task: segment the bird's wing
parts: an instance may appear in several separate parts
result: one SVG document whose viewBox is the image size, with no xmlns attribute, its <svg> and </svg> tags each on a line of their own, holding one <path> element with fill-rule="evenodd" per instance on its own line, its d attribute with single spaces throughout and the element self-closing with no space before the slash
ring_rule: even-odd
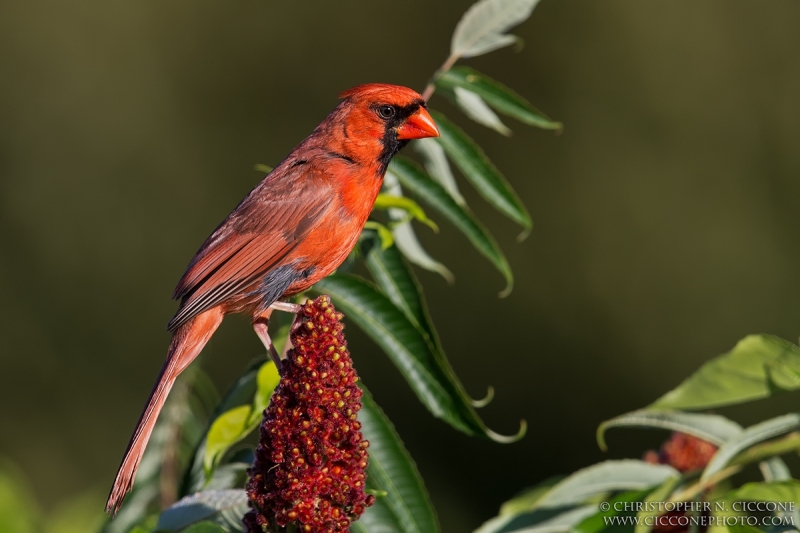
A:
<svg viewBox="0 0 800 533">
<path fill-rule="evenodd" d="M 297 246 L 331 206 L 333 190 L 326 179 L 304 165 L 300 165 L 307 168 L 290 169 L 284 173 L 277 169 L 249 194 L 204 243 L 193 259 L 174 291 L 173 298 L 182 299 L 181 307 L 169 324 L 168 329 L 173 331 L 196 315 L 242 292 L 277 266 Z"/>
</svg>

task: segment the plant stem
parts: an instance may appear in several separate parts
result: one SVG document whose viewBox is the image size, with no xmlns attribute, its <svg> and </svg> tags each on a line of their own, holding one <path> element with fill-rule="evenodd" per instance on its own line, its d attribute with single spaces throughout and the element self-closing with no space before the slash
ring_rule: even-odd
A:
<svg viewBox="0 0 800 533">
<path fill-rule="evenodd" d="M 451 69 L 461 56 L 454 54 L 449 56 L 439 69 L 436 72 L 431 80 L 426 87 L 422 95 L 424 100 L 427 102 L 436 90 L 435 81 L 440 75 Z"/>
</svg>

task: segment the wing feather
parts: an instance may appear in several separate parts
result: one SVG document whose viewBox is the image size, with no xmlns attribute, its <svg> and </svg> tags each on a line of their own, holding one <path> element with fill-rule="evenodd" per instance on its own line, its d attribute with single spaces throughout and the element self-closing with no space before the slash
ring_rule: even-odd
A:
<svg viewBox="0 0 800 533">
<path fill-rule="evenodd" d="M 328 180 L 305 165 L 284 170 L 281 165 L 254 189 L 211 235 L 196 254 L 174 291 L 173 297 L 181 299 L 181 307 L 168 325 L 168 330 L 173 331 L 193 317 L 242 293 L 278 266 L 316 225 L 330 206 L 333 192 Z"/>
</svg>

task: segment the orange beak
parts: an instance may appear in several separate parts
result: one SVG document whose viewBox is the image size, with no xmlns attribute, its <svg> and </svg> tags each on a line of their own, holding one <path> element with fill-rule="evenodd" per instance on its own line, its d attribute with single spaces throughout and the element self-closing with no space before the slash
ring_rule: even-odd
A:
<svg viewBox="0 0 800 533">
<path fill-rule="evenodd" d="M 439 136 L 439 131 L 434 121 L 426 109 L 420 107 L 418 111 L 409 117 L 397 130 L 397 139 L 404 140 L 416 139 Z"/>
</svg>

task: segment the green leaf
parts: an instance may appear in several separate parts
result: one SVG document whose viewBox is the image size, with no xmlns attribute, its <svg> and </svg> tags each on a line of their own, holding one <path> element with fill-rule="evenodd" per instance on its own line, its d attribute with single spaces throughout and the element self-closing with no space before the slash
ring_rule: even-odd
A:
<svg viewBox="0 0 800 533">
<path fill-rule="evenodd" d="M 499 118 L 479 95 L 472 91 L 459 87 L 455 87 L 454 92 L 456 103 L 469 118 L 478 123 L 496 131 L 501 134 L 507 136 L 511 136 L 511 131 Z"/>
<path fill-rule="evenodd" d="M 280 379 L 277 369 L 271 360 L 263 363 L 256 374 L 256 390 L 249 405 L 240 405 L 229 409 L 214 419 L 206 436 L 203 463 L 206 480 L 210 480 L 222 457 L 235 445 L 257 428 L 274 389 L 277 385 Z"/>
<path fill-rule="evenodd" d="M 395 243 L 403 254 L 408 260 L 424 269 L 438 273 L 449 283 L 453 283 L 453 275 L 443 264 L 433 259 L 423 248 L 418 240 L 410 222 L 396 224 L 392 231 Z M 384 185 L 387 192 L 394 195 L 402 195 L 402 189 L 398 178 L 391 170 L 387 170 L 384 180 Z M 389 209 L 389 217 L 396 222 L 404 218 L 402 211 Z"/>
<path fill-rule="evenodd" d="M 248 421 L 251 417 L 252 408 L 249 404 L 234 408 L 224 413 L 214 420 L 207 435 L 204 464 L 207 478 L 210 478 L 221 457 L 236 443 L 246 436 L 248 427 Z"/>
<path fill-rule="evenodd" d="M 185 497 L 163 512 L 160 516 L 156 528 L 160 530 L 179 531 L 192 525 L 207 521 L 212 521 L 216 524 L 227 526 L 237 526 L 241 529 L 241 519 L 248 510 L 247 496 L 244 490 L 240 489 L 233 490 L 207 491 L 201 492 Z"/>
<path fill-rule="evenodd" d="M 447 191 L 457 204 L 462 205 L 467 205 L 461 194 L 443 149 L 433 138 L 424 138 L 414 141 L 413 146 L 422 157 L 424 166 L 427 173 Z"/>
<path fill-rule="evenodd" d="M 252 363 L 244 373 L 231 387 L 217 406 L 212 414 L 212 422 L 229 410 L 238 406 L 252 404 L 258 387 L 257 382 L 257 374 L 266 361 L 266 357 L 261 357 Z M 202 490 L 211 481 L 207 479 L 206 460 L 207 439 L 205 435 L 198 444 L 194 453 L 194 459 L 184 478 L 180 494 L 185 496 Z"/>
<path fill-rule="evenodd" d="M 724 499 L 731 502 L 737 501 L 772 502 L 787 503 L 794 503 L 796 507 L 800 507 L 800 481 L 793 479 L 775 482 L 758 482 L 748 483 L 732 491 L 726 495 Z M 785 511 L 790 511 L 787 504 Z"/>
<path fill-rule="evenodd" d="M 445 353 L 425 302 L 422 288 L 412 270 L 396 247 L 385 249 L 371 246 L 365 254 L 367 267 L 380 288 L 396 307 L 402 311 L 415 327 L 424 333 L 437 353 L 439 359 L 446 360 Z M 483 407 L 491 401 L 494 390 L 489 386 L 489 393 L 485 399 L 479 402 L 471 401 L 473 407 Z"/>
<path fill-rule="evenodd" d="M 427 307 L 422 295 L 422 288 L 413 272 L 403 257 L 402 253 L 395 247 L 386 248 L 371 246 L 365 254 L 366 264 L 371 274 L 382 291 L 391 301 L 416 327 L 424 332 L 435 345 L 439 344 L 438 338 L 429 315 Z"/>
<path fill-rule="evenodd" d="M 740 453 L 756 444 L 791 431 L 800 427 L 800 414 L 792 413 L 765 421 L 747 428 L 742 432 L 727 441 L 719 448 L 706 467 L 700 480 L 707 480 L 712 476 L 722 470 Z"/>
<path fill-rule="evenodd" d="M 394 242 L 408 260 L 424 269 L 438 273 L 451 285 L 454 281 L 454 276 L 446 266 L 432 258 L 424 249 L 417 238 L 410 221 L 395 226 L 392 230 Z"/>
<path fill-rule="evenodd" d="M 650 489 L 663 483 L 671 477 L 680 477 L 680 473 L 672 467 L 665 465 L 656 465 L 636 460 L 612 460 L 599 463 L 575 472 L 557 484 L 535 504 L 535 508 L 558 507 L 581 503 L 593 496 L 611 491 L 626 490 L 639 490 Z"/>
<path fill-rule="evenodd" d="M 272 395 L 280 380 L 280 375 L 274 362 L 270 360 L 261 365 L 257 373 L 256 380 L 257 387 L 253 402 L 252 418 L 248 421 L 250 426 L 257 426 L 261 421 L 263 416 L 263 412 L 269 404 Z"/>
<path fill-rule="evenodd" d="M 502 213 L 528 230 L 533 226 L 530 216 L 525 207 L 506 179 L 488 158 L 481 148 L 459 128 L 440 113 L 433 111 L 431 113 L 440 131 L 440 137 L 436 138 L 452 161 L 477 190 L 488 202 Z"/>
<path fill-rule="evenodd" d="M 486 53 L 515 42 L 516 37 L 505 34 L 510 28 L 524 22 L 531 14 L 539 0 L 480 0 L 474 4 L 467 10 L 458 23 L 453 34 L 451 44 L 451 57 L 470 57 Z"/>
<path fill-rule="evenodd" d="M 435 222 L 429 219 L 422 208 L 416 202 L 409 198 L 402 196 L 396 196 L 382 193 L 377 196 L 374 206 L 375 209 L 400 209 L 408 213 L 410 217 L 419 221 L 426 225 L 438 233 L 438 227 Z"/>
<path fill-rule="evenodd" d="M 413 461 L 391 423 L 362 384 L 363 395 L 362 400 L 363 406 L 358 416 L 364 436 L 370 442 L 367 475 L 367 489 L 385 492 L 376 501 L 351 528 L 352 533 L 360 532 L 435 533 L 439 531 L 438 521 L 421 477 Z"/>
<path fill-rule="evenodd" d="M 314 288 L 314 292 L 330 295 L 336 307 L 370 336 L 389 356 L 407 380 L 421 401 L 435 416 L 444 420 L 457 429 L 468 434 L 479 434 L 500 442 L 517 440 L 524 435 L 525 427 L 524 423 L 515 437 L 503 437 L 489 430 L 470 405 L 470 400 L 446 359 L 440 358 L 429 338 L 410 321 L 402 311 L 372 285 L 359 277 L 343 275 L 332 275 L 317 283 Z"/>
<path fill-rule="evenodd" d="M 468 238 L 475 248 L 495 266 L 505 278 L 507 285 L 502 294 L 507 295 L 513 287 L 513 275 L 510 267 L 503 253 L 493 238 L 477 220 L 467 207 L 457 204 L 441 185 L 432 180 L 414 162 L 402 157 L 396 157 L 390 165 L 391 172 L 397 176 L 408 190 L 421 199 L 446 218 Z"/>
<path fill-rule="evenodd" d="M 757 399 L 765 398 L 776 392 L 800 389 L 800 350 L 793 343 L 768 335 L 751 335 L 740 341 L 732 351 L 712 359 L 677 387 L 660 398 L 648 408 L 655 409 L 704 409 L 740 403 Z"/>
<path fill-rule="evenodd" d="M 554 121 L 537 109 L 521 96 L 508 87 L 481 73 L 469 67 L 456 67 L 441 74 L 436 80 L 436 86 L 448 89 L 464 88 L 477 94 L 493 108 L 497 111 L 532 126 L 552 130 L 560 130 L 564 127 L 561 122 Z"/>
<path fill-rule="evenodd" d="M 655 411 L 643 409 L 624 414 L 604 422 L 597 429 L 597 441 L 599 446 L 603 451 L 607 450 L 604 435 L 608 429 L 616 427 L 640 427 L 666 429 L 689 434 L 716 445 L 720 445 L 735 435 L 741 433 L 742 428 L 739 424 L 719 415 L 688 413 L 677 411 Z"/>
<path fill-rule="evenodd" d="M 739 501 L 762 502 L 776 502 L 778 509 L 776 514 L 790 519 L 792 524 L 796 528 L 800 520 L 800 481 L 793 479 L 788 479 L 780 481 L 757 483 L 748 483 L 730 492 L 724 498 L 728 503 L 727 507 L 731 507 L 731 503 Z"/>
</svg>

